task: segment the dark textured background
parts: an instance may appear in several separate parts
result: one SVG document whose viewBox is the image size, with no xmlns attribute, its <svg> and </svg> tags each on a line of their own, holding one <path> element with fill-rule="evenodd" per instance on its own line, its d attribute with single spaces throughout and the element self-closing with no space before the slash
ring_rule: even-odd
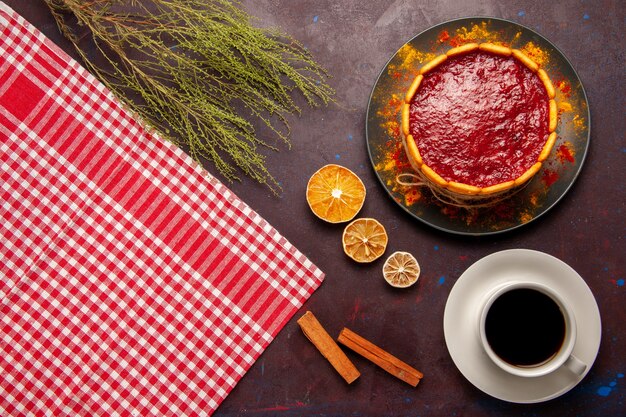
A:
<svg viewBox="0 0 626 417">
<path fill-rule="evenodd" d="M 291 119 L 293 148 L 267 154 L 270 168 L 285 189 L 279 198 L 249 179 L 229 186 L 328 274 L 325 282 L 300 312 L 311 309 L 334 337 L 343 326 L 350 327 L 423 371 L 426 376 L 417 388 L 410 387 L 349 352 L 363 376 L 350 387 L 344 383 L 303 336 L 293 318 L 218 409 L 216 416 L 539 416 L 625 416 L 626 368 L 624 261 L 624 188 L 626 145 L 624 138 L 624 3 L 619 1 L 512 1 L 476 0 L 466 1 L 246 0 L 243 6 L 265 26 L 278 26 L 300 40 L 333 75 L 330 82 L 337 91 L 338 104 L 315 110 L 305 108 L 301 116 Z M 591 111 L 591 147 L 580 177 L 564 199 L 548 214 L 523 228 L 500 235 L 476 238 L 453 236 L 433 229 L 411 218 L 387 196 L 369 163 L 365 141 L 365 116 L 369 94 L 381 69 L 398 48 L 417 33 L 444 21 L 466 16 L 490 16 L 509 19 L 533 29 L 552 41 L 570 60 L 585 86 Z M 455 367 L 445 347 L 442 322 L 446 299 L 455 281 L 469 265 L 488 254 L 510 248 L 525 248 L 543 251 L 562 259 L 582 275 L 598 300 L 603 323 L 602 343 L 597 361 L 582 383 L 564 396 L 542 404 L 516 405 L 493 399 L 472 386 Z M 354 170 L 364 180 L 368 195 L 360 216 L 377 217 L 387 228 L 389 239 L 388 254 L 396 250 L 408 250 L 418 258 L 423 271 L 418 285 L 404 291 L 392 291 L 381 277 L 382 259 L 368 266 L 358 265 L 343 255 L 340 240 L 343 227 L 325 224 L 310 213 L 304 197 L 308 177 L 322 165 L 335 161 Z M 69 53 L 76 56 L 57 29 L 42 0 L 4 0 Z"/>
</svg>

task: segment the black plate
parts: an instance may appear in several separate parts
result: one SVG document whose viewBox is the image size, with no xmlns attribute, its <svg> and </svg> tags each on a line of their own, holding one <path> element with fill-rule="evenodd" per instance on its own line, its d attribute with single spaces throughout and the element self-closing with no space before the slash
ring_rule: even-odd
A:
<svg viewBox="0 0 626 417">
<path fill-rule="evenodd" d="M 380 73 L 370 97 L 366 120 L 366 139 L 371 163 L 381 183 L 393 200 L 413 217 L 440 230 L 461 235 L 488 235 L 515 229 L 535 220 L 555 205 L 568 191 L 581 171 L 589 145 L 590 118 L 587 100 L 581 81 L 570 63 L 554 45 L 537 33 L 514 22 L 493 18 L 478 17 L 453 20 L 432 27 L 414 37 L 395 53 Z M 396 178 L 398 174 L 412 172 L 402 147 L 399 110 L 406 91 L 417 74 L 419 67 L 433 58 L 453 47 L 468 42 L 498 42 L 524 51 L 546 70 L 557 90 L 556 99 L 559 110 L 558 138 L 551 155 L 527 186 L 509 199 L 488 208 L 470 210 L 447 205 L 434 198 L 428 189 L 398 185 Z"/>
</svg>

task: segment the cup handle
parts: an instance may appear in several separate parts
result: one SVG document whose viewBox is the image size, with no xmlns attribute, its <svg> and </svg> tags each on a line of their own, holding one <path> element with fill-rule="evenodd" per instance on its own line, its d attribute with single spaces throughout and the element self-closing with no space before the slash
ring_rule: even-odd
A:
<svg viewBox="0 0 626 417">
<path fill-rule="evenodd" d="M 566 362 L 565 362 L 564 366 L 572 372 L 577 375 L 582 375 L 585 370 L 587 369 L 587 365 L 584 363 L 579 359 L 573 355 L 570 355 L 570 356 Z"/>
</svg>

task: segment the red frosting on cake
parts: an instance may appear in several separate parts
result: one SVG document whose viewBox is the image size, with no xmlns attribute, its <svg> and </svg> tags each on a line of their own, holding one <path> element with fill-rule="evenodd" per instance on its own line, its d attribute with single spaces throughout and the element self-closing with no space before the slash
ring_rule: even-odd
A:
<svg viewBox="0 0 626 417">
<path fill-rule="evenodd" d="M 409 132 L 414 138 L 424 163 L 446 180 L 482 187 L 486 187 L 516 179 L 536 163 L 549 133 L 549 98 L 539 77 L 515 58 L 479 51 L 450 58 L 427 74 L 410 103 Z"/>
</svg>

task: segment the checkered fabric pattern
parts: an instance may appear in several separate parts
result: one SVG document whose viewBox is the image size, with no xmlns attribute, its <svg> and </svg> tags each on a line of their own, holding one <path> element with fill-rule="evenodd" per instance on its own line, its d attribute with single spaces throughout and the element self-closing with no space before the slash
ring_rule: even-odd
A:
<svg viewBox="0 0 626 417">
<path fill-rule="evenodd" d="M 322 282 L 324 274 L 264 220 L 179 149 L 147 132 L 119 103 L 104 86 L 21 17 L 0 2 L 0 415 L 83 415 L 184 416 L 211 415 L 289 319 Z"/>
</svg>

